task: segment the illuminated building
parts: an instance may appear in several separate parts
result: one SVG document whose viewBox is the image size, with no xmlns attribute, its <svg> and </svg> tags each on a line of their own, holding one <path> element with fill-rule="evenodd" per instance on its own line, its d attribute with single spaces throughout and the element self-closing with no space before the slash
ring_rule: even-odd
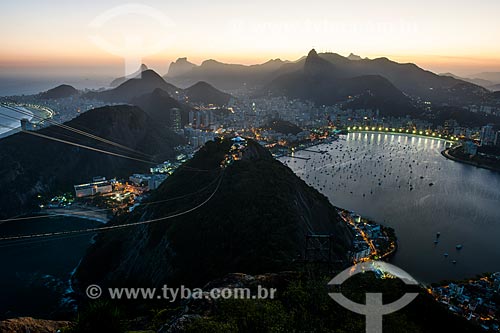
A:
<svg viewBox="0 0 500 333">
<path fill-rule="evenodd" d="M 113 189 L 111 181 L 104 178 L 94 178 L 94 181 L 86 184 L 74 185 L 75 193 L 75 197 L 79 198 L 96 195 L 98 193 L 108 193 L 113 191 Z"/>
<path fill-rule="evenodd" d="M 181 113 L 180 109 L 176 108 L 172 108 L 171 110 L 170 108 L 170 117 L 171 129 L 176 132 L 181 130 L 182 128 Z"/>
<path fill-rule="evenodd" d="M 483 126 L 481 129 L 481 135 L 480 137 L 481 141 L 481 145 L 493 145 L 495 138 L 495 137 L 492 124 L 490 124 Z"/>
</svg>

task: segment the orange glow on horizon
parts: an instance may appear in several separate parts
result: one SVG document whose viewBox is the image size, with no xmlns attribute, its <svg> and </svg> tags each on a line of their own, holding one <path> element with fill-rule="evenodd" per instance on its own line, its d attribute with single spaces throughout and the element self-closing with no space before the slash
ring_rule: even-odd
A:
<svg viewBox="0 0 500 333">
<path fill-rule="evenodd" d="M 346 56 L 351 52 L 369 58 L 386 57 L 397 62 L 411 62 L 434 72 L 452 72 L 459 75 L 484 71 L 500 71 L 500 45 L 497 41 L 500 34 L 500 22 L 497 18 L 500 2 L 489 0 L 474 3 L 452 0 L 433 1 L 427 0 L 411 3 L 394 0 L 387 0 L 382 3 L 370 2 L 341 2 L 337 0 L 313 0 L 310 4 L 257 0 L 252 5 L 224 0 L 209 4 L 195 0 L 189 3 L 168 3 L 158 0 L 139 1 L 136 5 L 148 7 L 151 12 L 149 18 L 135 12 L 126 14 L 121 1 L 113 0 L 91 1 L 87 3 L 65 2 L 58 0 L 37 1 L 25 0 L 19 2 L 3 4 L 0 23 L 2 51 L 0 55 L 0 69 L 82 66 L 86 67 L 121 66 L 127 54 L 105 51 L 105 47 L 96 44 L 92 37 L 97 35 L 114 47 L 123 47 L 130 53 L 152 48 L 156 41 L 165 42 L 163 50 L 144 54 L 143 62 L 162 73 L 166 72 L 169 63 L 180 57 L 188 57 L 189 61 L 198 64 L 210 58 L 225 63 L 255 64 L 278 58 L 293 61 L 303 57 L 313 47 L 319 52 L 333 52 Z M 109 17 L 97 28 L 91 23 L 111 10 L 120 15 Z M 165 26 L 165 21 L 172 21 L 173 26 Z M 164 18 L 155 21 L 155 15 Z M 137 42 L 137 47 L 128 44 Z"/>
</svg>

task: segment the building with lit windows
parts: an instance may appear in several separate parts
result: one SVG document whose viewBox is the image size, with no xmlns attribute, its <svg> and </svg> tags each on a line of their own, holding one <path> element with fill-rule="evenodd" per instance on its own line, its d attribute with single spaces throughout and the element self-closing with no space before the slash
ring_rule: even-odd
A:
<svg viewBox="0 0 500 333">
<path fill-rule="evenodd" d="M 481 135 L 480 137 L 481 141 L 481 145 L 493 145 L 493 144 L 495 140 L 495 134 L 493 130 L 493 125 L 491 124 L 490 124 L 483 126 L 481 129 Z"/>
<path fill-rule="evenodd" d="M 74 185 L 75 193 L 75 197 L 80 198 L 95 195 L 99 193 L 109 193 L 113 191 L 113 187 L 111 181 L 104 178 L 94 178 L 94 181 L 86 184 Z"/>
</svg>

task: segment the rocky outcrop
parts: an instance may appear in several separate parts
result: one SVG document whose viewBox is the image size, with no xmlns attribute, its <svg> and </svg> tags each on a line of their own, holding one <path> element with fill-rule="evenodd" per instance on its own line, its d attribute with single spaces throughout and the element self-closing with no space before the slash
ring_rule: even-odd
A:
<svg viewBox="0 0 500 333">
<path fill-rule="evenodd" d="M 0 332 L 11 333 L 24 333 L 28 332 L 33 333 L 54 333 L 60 330 L 68 327 L 72 325 L 72 323 L 68 321 L 58 321 L 38 319 L 33 318 L 29 317 L 19 317 L 21 318 L 8 319 L 0 322 Z"/>
</svg>

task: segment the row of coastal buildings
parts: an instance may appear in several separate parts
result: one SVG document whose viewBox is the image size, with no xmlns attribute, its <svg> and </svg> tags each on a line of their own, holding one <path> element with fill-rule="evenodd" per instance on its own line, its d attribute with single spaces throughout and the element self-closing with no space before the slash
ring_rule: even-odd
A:
<svg viewBox="0 0 500 333">
<path fill-rule="evenodd" d="M 76 198 L 81 198 L 94 196 L 99 194 L 104 195 L 117 191 L 123 188 L 122 183 L 113 178 L 109 180 L 104 177 L 94 177 L 91 182 L 82 184 L 74 185 L 75 195 Z M 130 186 L 140 187 L 144 191 L 157 189 L 163 181 L 167 178 L 167 175 L 157 174 L 134 174 L 129 177 Z"/>
<path fill-rule="evenodd" d="M 496 158 L 498 157 L 500 160 L 500 154 L 497 152 L 500 152 L 500 130 L 495 130 L 494 125 L 489 124 L 482 127 L 480 134 L 480 139 L 479 143 L 472 140 L 464 140 L 462 143 L 463 150 L 465 154 L 472 156 L 481 155 L 485 155 L 485 157 Z"/>
<path fill-rule="evenodd" d="M 94 177 L 91 182 L 82 184 L 74 185 L 75 195 L 76 198 L 80 198 L 94 196 L 98 194 L 107 194 L 117 190 L 122 189 L 124 184 L 141 188 L 141 192 L 144 191 L 155 190 L 183 163 L 187 161 L 193 154 L 189 154 L 179 153 L 173 161 L 167 161 L 150 168 L 150 173 L 140 174 L 137 173 L 130 176 L 127 181 L 118 181 L 115 179 L 107 179 L 104 177 Z"/>
<path fill-rule="evenodd" d="M 492 332 L 500 332 L 500 323 L 498 317 L 498 313 L 500 310 L 500 272 L 482 276 L 481 278 L 458 283 L 451 283 L 448 285 L 434 287 L 428 290 L 435 298 L 439 302 L 447 307 L 452 312 L 469 320 L 477 323 L 486 330 Z"/>
<path fill-rule="evenodd" d="M 353 224 L 348 224 L 352 229 L 354 236 L 353 244 L 350 254 L 351 260 L 354 262 L 358 262 L 366 260 L 372 257 L 372 250 L 370 246 L 367 241 L 372 241 L 374 245 L 376 240 L 381 237 L 385 237 L 382 232 L 380 224 L 370 223 L 366 220 L 365 220 L 360 216 L 351 211 L 350 218 Z"/>
</svg>

